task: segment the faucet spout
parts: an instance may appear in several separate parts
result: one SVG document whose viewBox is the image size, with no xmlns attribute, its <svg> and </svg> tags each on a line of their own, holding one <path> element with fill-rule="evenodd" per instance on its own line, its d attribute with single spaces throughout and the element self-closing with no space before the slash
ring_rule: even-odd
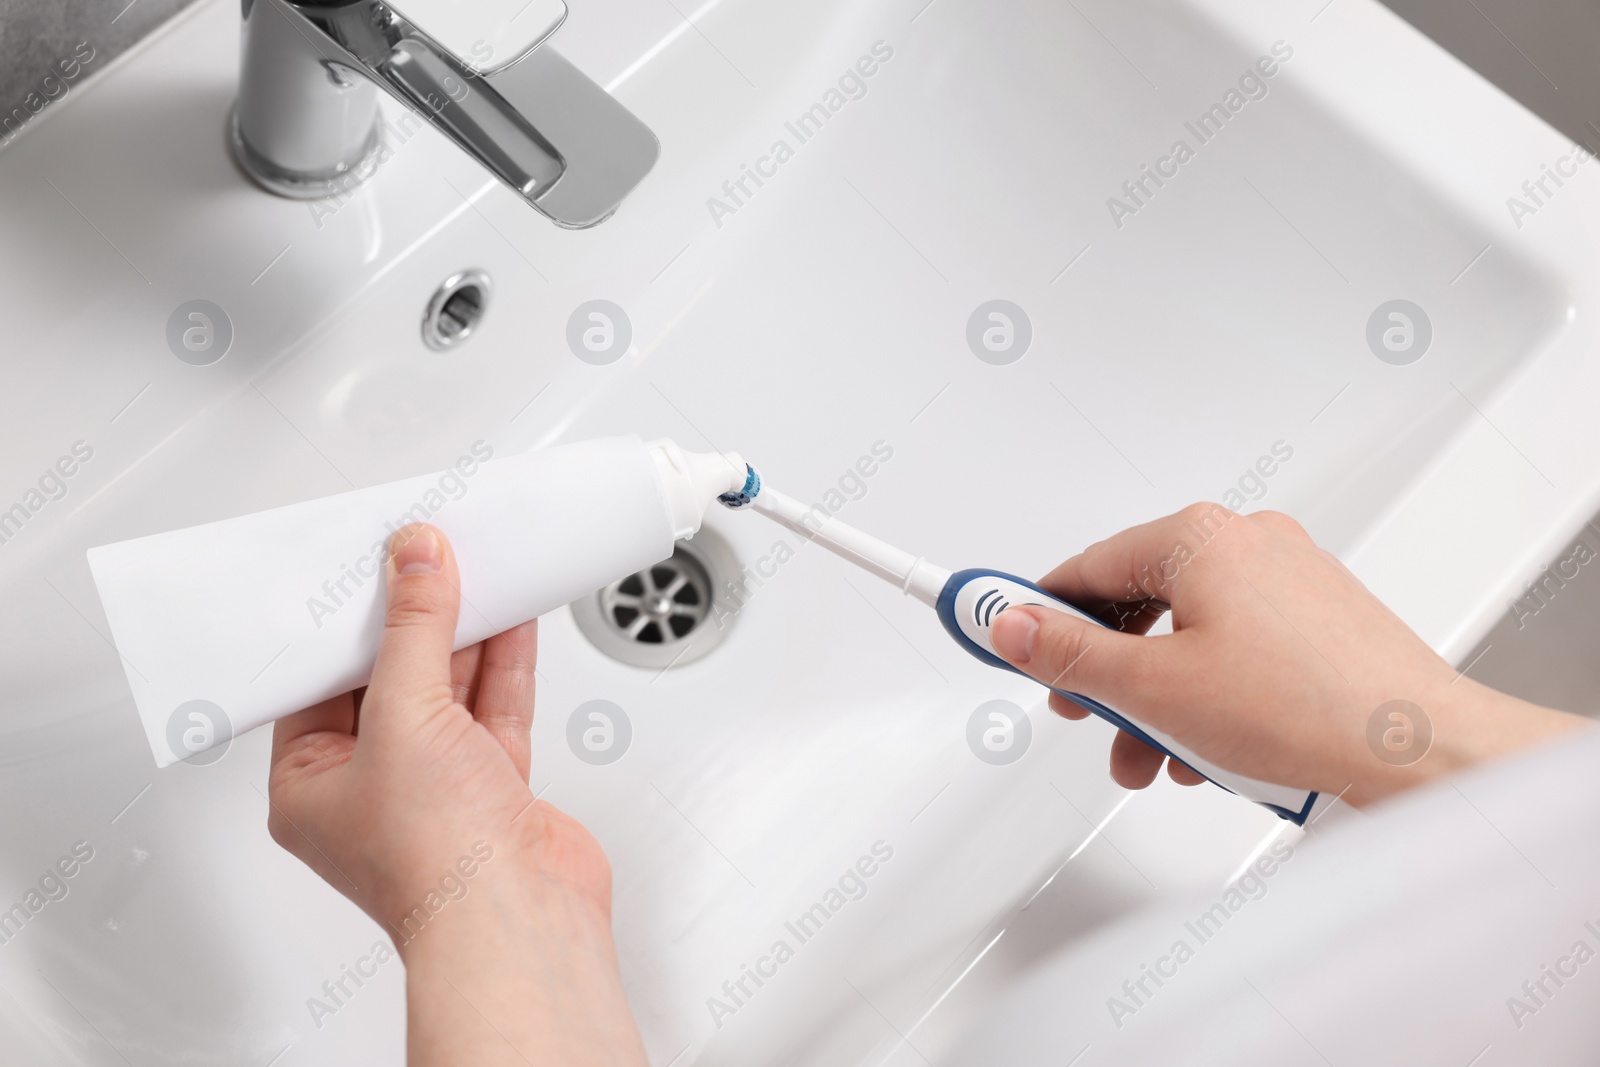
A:
<svg viewBox="0 0 1600 1067">
<path fill-rule="evenodd" d="M 234 156 L 252 181 L 279 195 L 312 200 L 346 192 L 375 173 L 385 152 L 376 90 L 387 90 L 560 227 L 581 229 L 605 221 L 654 166 L 660 144 L 646 125 L 559 54 L 541 45 L 566 17 L 563 0 L 476 0 L 464 6 L 447 0 L 243 0 L 243 65 L 231 136 Z"/>
</svg>

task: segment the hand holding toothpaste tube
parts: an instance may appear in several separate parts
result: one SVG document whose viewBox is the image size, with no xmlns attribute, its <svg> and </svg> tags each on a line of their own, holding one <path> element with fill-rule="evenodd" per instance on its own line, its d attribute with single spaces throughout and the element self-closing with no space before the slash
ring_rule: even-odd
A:
<svg viewBox="0 0 1600 1067">
<path fill-rule="evenodd" d="M 528 783 L 537 624 L 527 624 L 452 653 L 460 602 L 458 565 L 443 533 L 428 525 L 403 527 L 391 543 L 382 641 L 370 685 L 278 720 L 275 728 L 269 786 L 271 835 L 384 927 L 406 964 L 410 1064 L 523 1062 L 516 1054 L 563 1064 L 645 1064 L 618 971 L 610 924 L 610 869 L 600 845 L 576 821 L 532 796 Z"/>
</svg>

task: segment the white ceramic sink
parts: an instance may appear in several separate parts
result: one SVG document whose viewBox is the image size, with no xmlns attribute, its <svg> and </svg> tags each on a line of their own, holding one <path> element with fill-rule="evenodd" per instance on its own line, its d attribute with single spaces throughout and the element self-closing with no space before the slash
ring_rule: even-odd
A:
<svg viewBox="0 0 1600 1067">
<path fill-rule="evenodd" d="M 654 128 L 661 163 L 612 220 L 588 232 L 557 231 L 428 130 L 410 136 L 367 187 L 336 210 L 275 199 L 247 184 L 225 156 L 223 132 L 235 80 L 237 5 L 206 0 L 0 152 L 0 303 L 8 329 L 0 391 L 0 509 L 19 502 L 78 441 L 93 452 L 0 548 L 2 908 L 83 840 L 95 856 L 0 952 L 0 1040 L 7 1063 L 395 1064 L 403 1059 L 402 974 L 390 966 L 319 1027 L 306 1003 L 383 935 L 265 834 L 266 733 L 242 737 L 218 764 L 154 772 L 83 557 L 87 547 L 445 467 L 481 439 L 501 452 L 617 431 L 742 451 L 790 494 L 818 500 L 845 478 L 847 519 L 941 562 L 1037 573 L 1110 531 L 1242 484 L 1299 517 L 1446 655 L 1459 655 L 1493 624 L 1506 598 L 1600 502 L 1595 266 L 1600 166 L 1586 165 L 1516 227 L 1505 202 L 1569 151 L 1560 138 L 1370 0 L 1017 3 L 704 4 L 690 29 L 668 4 L 588 0 L 552 41 Z M 1054 720 L 1031 685 L 967 661 L 914 603 L 808 548 L 763 580 L 714 654 L 663 674 L 619 665 L 592 648 L 565 611 L 545 621 L 533 786 L 592 828 L 613 858 L 622 967 L 655 1064 L 906 1064 L 932 1060 L 1032 962 L 1146 900 L 1222 882 L 1280 824 L 1220 791 L 1159 786 L 1130 798 L 1105 777 L 1106 727 Z M 495 297 L 478 335 L 445 355 L 424 348 L 417 325 L 435 286 L 468 267 L 491 274 Z M 589 699 L 614 700 L 631 716 L 634 745 L 619 763 L 589 767 L 565 746 L 566 717 Z M 980 762 L 964 740 L 968 716 L 992 698 L 1031 709 L 1032 748 L 1007 767 Z M 164 335 L 174 309 L 198 298 L 222 307 L 235 333 L 227 357 L 206 367 L 175 359 Z M 635 339 L 625 359 L 594 367 L 567 350 L 567 317 L 594 298 L 624 307 Z M 968 316 L 993 298 L 1019 304 L 1032 324 L 1030 351 L 1008 366 L 981 361 L 967 345 Z M 1434 336 L 1421 361 L 1393 366 L 1368 350 L 1368 317 L 1395 298 L 1423 307 Z M 878 843 L 893 857 L 804 945 L 785 930 Z M 1207 144 L 1186 130 L 1278 42 L 1293 53 Z M 1106 203 L 1183 138 L 1196 152 L 1119 227 Z M 712 521 L 745 565 L 766 574 L 781 531 L 732 513 Z M 788 128 L 880 42 L 873 75 L 803 142 Z M 782 938 L 795 953 L 729 1015 L 707 1005 Z M 879 443 L 893 455 L 857 484 L 849 473 Z M 1257 483 L 1246 476 L 1276 446 L 1293 454 Z M 770 175 L 728 198 L 745 165 Z"/>
</svg>

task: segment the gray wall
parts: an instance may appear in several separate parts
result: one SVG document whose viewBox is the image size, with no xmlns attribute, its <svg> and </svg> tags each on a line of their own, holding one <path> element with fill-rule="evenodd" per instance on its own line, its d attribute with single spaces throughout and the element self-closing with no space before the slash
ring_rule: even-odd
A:
<svg viewBox="0 0 1600 1067">
<path fill-rule="evenodd" d="M 1393 10 L 1566 135 L 1600 152 L 1600 0 L 1383 0 Z M 96 55 L 67 86 L 102 69 L 114 57 L 192 0 L 0 0 L 0 120 L 46 95 L 62 93 L 58 62 L 81 53 L 80 43 L 88 42 Z M 1556 706 L 1578 706 L 1574 694 L 1537 691 L 1542 679 L 1573 677 L 1594 702 L 1596 680 L 1571 672 L 1571 663 L 1584 663 L 1588 672 L 1600 679 L 1600 664 L 1591 653 L 1600 628 L 1593 605 L 1600 604 L 1600 591 L 1591 590 L 1587 597 L 1570 597 L 1561 608 L 1589 614 L 1585 629 L 1571 619 L 1555 620 L 1542 633 L 1581 635 L 1580 645 L 1591 652 L 1583 656 L 1543 637 L 1529 639 L 1503 626 L 1490 640 L 1495 644 L 1526 649 L 1502 659 L 1506 676 L 1485 679 L 1536 699 L 1554 697 Z M 0 126 L 0 145 L 10 138 L 6 128 Z M 1600 704 L 1584 704 L 1585 711 L 1600 708 Z"/>
<path fill-rule="evenodd" d="M 34 106 L 54 92 L 56 100 L 87 76 L 103 68 L 114 57 L 193 0 L 133 0 L 131 7 L 128 0 L 0 0 L 0 116 L 10 115 L 15 108 L 29 109 L 31 93 Z M 72 80 L 65 80 L 57 68 L 58 61 L 71 59 L 82 41 L 90 44 L 95 56 Z M 0 129 L 0 141 L 8 135 Z"/>
<path fill-rule="evenodd" d="M 1600 0 L 1385 0 L 1388 6 L 1568 136 L 1600 149 Z M 77 0 L 0 0 L 0 117 L 26 104 L 30 93 L 44 94 L 44 81 L 59 60 L 72 56 L 80 42 L 89 42 L 97 56 L 82 72 L 89 75 L 192 0 Z"/>
<path fill-rule="evenodd" d="M 1386 5 L 1567 136 L 1600 151 L 1600 14 L 1600 0 L 1384 0 Z"/>
</svg>

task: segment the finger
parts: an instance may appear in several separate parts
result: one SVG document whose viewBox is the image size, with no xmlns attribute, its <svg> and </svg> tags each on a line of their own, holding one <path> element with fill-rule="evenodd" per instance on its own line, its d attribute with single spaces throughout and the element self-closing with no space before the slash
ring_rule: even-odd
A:
<svg viewBox="0 0 1600 1067">
<path fill-rule="evenodd" d="M 392 538 L 387 571 L 387 602 L 380 646 L 363 709 L 363 735 L 373 737 L 400 736 L 413 733 L 422 723 L 453 703 L 451 660 L 459 611 L 458 570 L 444 533 L 427 524 L 413 524 L 400 529 Z"/>
<path fill-rule="evenodd" d="M 1080 693 L 1136 716 L 1150 705 L 1162 706 L 1182 668 L 1180 653 L 1182 647 L 1180 635 L 1152 637 L 1120 633 L 1059 610 L 1038 606 L 1017 606 L 1002 610 L 990 626 L 991 643 L 1000 657 L 1050 688 Z"/>
<path fill-rule="evenodd" d="M 473 711 L 474 717 L 505 749 L 524 780 L 529 776 L 531 758 L 530 735 L 534 712 L 537 624 L 536 620 L 494 636 L 484 643 L 481 678 Z"/>
<path fill-rule="evenodd" d="M 1153 782 L 1166 758 L 1164 753 L 1147 745 L 1132 735 L 1119 730 L 1113 741 L 1110 756 L 1111 777 L 1121 786 L 1128 789 L 1143 789 Z"/>
<path fill-rule="evenodd" d="M 1179 785 L 1190 786 L 1198 785 L 1208 780 L 1202 775 L 1177 759 L 1169 757 L 1167 761 L 1167 771 L 1170 778 Z"/>
<path fill-rule="evenodd" d="M 1056 692 L 1052 692 L 1048 699 L 1048 705 L 1052 711 L 1063 718 L 1076 721 L 1089 717 L 1091 712 L 1079 704 Z"/>
<path fill-rule="evenodd" d="M 321 762 L 327 757 L 341 754 L 352 747 L 355 716 L 352 694 L 343 694 L 279 719 L 274 725 L 271 756 L 272 773 L 277 774 L 303 766 L 310 761 Z"/>
<path fill-rule="evenodd" d="M 1126 530 L 1094 545 L 1060 565 L 1038 584 L 1068 602 L 1099 611 L 1112 604 L 1156 598 L 1170 603 L 1186 566 L 1223 528 L 1240 517 L 1219 504 L 1195 504 L 1177 513 Z"/>
<path fill-rule="evenodd" d="M 482 673 L 484 642 L 480 642 L 454 652 L 450 659 L 452 691 L 454 700 L 470 710 L 477 700 Z"/>
<path fill-rule="evenodd" d="M 1080 608 L 1119 632 L 1144 635 L 1172 608 L 1166 601 L 1150 598 L 1137 601 L 1127 601 L 1101 606 L 1092 604 L 1093 611 L 1078 604 Z"/>
</svg>

